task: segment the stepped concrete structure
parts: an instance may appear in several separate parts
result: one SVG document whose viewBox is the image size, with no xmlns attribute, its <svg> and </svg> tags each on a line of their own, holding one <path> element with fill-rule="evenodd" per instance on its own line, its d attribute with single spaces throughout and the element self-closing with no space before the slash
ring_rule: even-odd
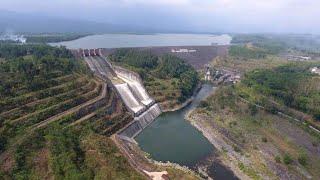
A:
<svg viewBox="0 0 320 180">
<path fill-rule="evenodd" d="M 119 136 L 123 139 L 128 141 L 135 142 L 133 138 L 135 137 L 157 117 L 162 113 L 160 106 L 156 103 L 154 99 L 150 97 L 143 85 L 143 83 L 139 75 L 139 74 L 118 66 L 113 66 L 107 59 L 102 56 L 101 49 L 88 49 L 84 50 L 79 50 L 89 67 L 97 76 L 113 85 L 113 87 L 116 91 L 123 101 L 127 109 L 133 114 L 134 120 L 125 127 L 119 132 Z"/>
</svg>

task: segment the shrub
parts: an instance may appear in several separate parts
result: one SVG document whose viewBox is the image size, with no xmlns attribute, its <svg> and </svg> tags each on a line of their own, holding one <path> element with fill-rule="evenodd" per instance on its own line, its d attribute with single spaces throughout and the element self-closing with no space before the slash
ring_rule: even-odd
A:
<svg viewBox="0 0 320 180">
<path fill-rule="evenodd" d="M 319 142 L 315 140 L 313 140 L 312 143 L 313 146 L 316 147 L 319 145 Z"/>
<path fill-rule="evenodd" d="M 277 155 L 275 158 L 276 163 L 281 163 L 281 159 L 280 156 Z"/>
<path fill-rule="evenodd" d="M 299 153 L 298 161 L 301 165 L 306 166 L 307 164 L 308 158 L 306 154 L 305 153 L 301 153 L 300 155 Z"/>
<path fill-rule="evenodd" d="M 249 106 L 250 113 L 251 115 L 255 115 L 258 111 L 257 107 L 255 105 L 251 104 Z"/>
<path fill-rule="evenodd" d="M 245 168 L 244 164 L 241 162 L 238 164 L 239 169 L 243 171 Z"/>
<path fill-rule="evenodd" d="M 262 137 L 261 141 L 262 139 L 262 143 L 263 141 L 264 143 L 268 142 L 267 138 L 266 137 Z"/>
<path fill-rule="evenodd" d="M 236 145 L 232 145 L 232 146 L 235 152 L 236 151 L 237 152 L 241 152 L 241 149 Z"/>
<path fill-rule="evenodd" d="M 2 136 L 4 135 L 0 135 L 0 153 L 3 152 L 7 143 L 7 139 L 4 137 Z"/>
<path fill-rule="evenodd" d="M 209 106 L 210 106 L 208 102 L 204 100 L 200 102 L 199 107 L 204 108 L 208 107 Z"/>
<path fill-rule="evenodd" d="M 286 153 L 283 158 L 283 162 L 287 165 L 291 164 L 293 161 L 293 160 L 290 154 Z"/>
</svg>

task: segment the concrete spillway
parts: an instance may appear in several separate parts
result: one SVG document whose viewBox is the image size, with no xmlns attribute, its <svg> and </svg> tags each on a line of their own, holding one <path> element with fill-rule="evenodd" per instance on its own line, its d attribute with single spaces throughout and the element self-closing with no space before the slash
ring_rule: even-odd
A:
<svg viewBox="0 0 320 180">
<path fill-rule="evenodd" d="M 96 72 L 96 69 L 91 59 L 92 58 L 86 57 L 84 58 L 90 69 L 94 72 Z"/>
<path fill-rule="evenodd" d="M 157 117 L 161 114 L 161 110 L 158 104 L 154 104 L 154 105 L 149 108 L 149 109 L 139 116 L 135 118 L 135 119 L 139 121 L 142 127 L 144 128 L 148 125 Z"/>
<path fill-rule="evenodd" d="M 139 103 L 139 102 L 135 97 L 129 87 L 127 83 L 122 83 L 124 84 L 116 84 L 115 86 L 117 89 L 120 95 L 127 107 L 128 107 L 135 113 L 141 112 L 145 107 Z"/>
<path fill-rule="evenodd" d="M 128 83 L 129 87 L 130 88 L 132 92 L 138 100 L 141 103 L 146 106 L 151 106 L 154 102 L 154 100 L 149 96 L 142 83 L 142 81 L 139 76 L 138 74 L 134 73 L 120 67 L 115 67 L 115 72 L 119 78 L 120 78 L 127 83 Z"/>
<path fill-rule="evenodd" d="M 148 94 L 142 84 L 136 81 L 130 80 L 127 79 L 119 75 L 117 76 L 121 78 L 121 79 L 127 83 L 131 91 L 139 102 L 146 106 L 147 106 L 151 105 L 154 101 Z"/>
<path fill-rule="evenodd" d="M 161 114 L 161 110 L 158 104 L 154 104 L 146 111 L 139 116 L 137 117 L 135 117 L 134 121 L 131 123 L 119 133 L 122 136 L 132 138 L 136 137 L 141 131 L 145 128 L 157 117 Z"/>
<path fill-rule="evenodd" d="M 137 116 L 135 117 L 133 122 L 127 126 L 124 130 L 120 132 L 120 135 L 124 137 L 134 138 L 136 136 L 146 127 L 157 117 L 161 114 L 161 110 L 158 104 L 154 104 L 154 100 L 149 96 L 144 87 L 138 75 L 130 72 L 121 68 L 121 71 L 119 71 L 119 67 L 114 69 L 118 77 L 122 79 L 126 84 L 120 84 L 116 85 L 117 88 L 122 97 L 124 95 L 123 101 L 134 111 Z M 140 109 L 142 105 L 144 109 Z M 141 110 L 143 112 L 140 114 Z"/>
<path fill-rule="evenodd" d="M 145 90 L 143 86 L 140 84 L 135 82 L 133 83 L 128 83 L 130 88 L 133 93 L 138 99 L 141 103 L 147 106 L 148 106 L 154 102 L 154 100 L 148 96 L 148 95 Z"/>
<path fill-rule="evenodd" d="M 121 132 L 120 133 L 121 136 L 126 137 L 133 138 L 138 134 L 140 133 L 142 129 L 143 129 L 141 125 L 138 121 L 134 121 Z"/>
<path fill-rule="evenodd" d="M 101 55 L 100 51 L 92 50 L 83 51 L 84 58 L 90 69 L 96 74 L 100 77 L 112 83 L 114 87 L 126 106 L 129 111 L 133 113 L 134 121 L 129 124 L 120 132 L 120 136 L 131 139 L 137 135 L 146 127 L 157 117 L 161 114 L 161 110 L 159 106 L 149 95 L 144 87 L 141 79 L 139 75 L 126 69 L 116 66 L 112 66 L 110 62 L 106 59 L 100 56 Z"/>
</svg>

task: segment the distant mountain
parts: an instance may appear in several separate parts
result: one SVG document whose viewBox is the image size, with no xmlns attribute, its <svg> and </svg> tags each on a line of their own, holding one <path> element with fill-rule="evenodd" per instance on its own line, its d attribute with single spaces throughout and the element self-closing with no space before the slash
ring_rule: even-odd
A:
<svg viewBox="0 0 320 180">
<path fill-rule="evenodd" d="M 0 32 L 12 31 L 16 32 L 33 33 L 94 33 L 101 33 L 124 32 L 133 32 L 137 33 L 141 32 L 149 32 L 153 30 L 140 27 L 136 27 L 121 25 L 93 22 L 92 21 L 76 20 L 67 19 L 54 17 L 44 16 L 40 14 L 19 13 L 13 12 L 0 10 Z"/>
</svg>

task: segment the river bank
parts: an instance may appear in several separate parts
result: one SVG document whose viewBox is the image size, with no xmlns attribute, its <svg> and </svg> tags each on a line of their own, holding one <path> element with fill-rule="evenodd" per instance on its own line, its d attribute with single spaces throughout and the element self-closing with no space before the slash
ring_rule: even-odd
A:
<svg viewBox="0 0 320 180">
<path fill-rule="evenodd" d="M 139 136 L 135 139 L 139 144 L 119 139 L 117 145 L 123 150 L 129 161 L 132 161 L 132 165 L 145 175 L 149 175 L 145 171 L 157 174 L 165 173 L 165 168 L 170 168 L 181 171 L 187 174 L 191 173 L 193 177 L 201 178 L 196 174 L 198 174 L 205 179 L 209 179 L 212 177 L 218 177 L 226 179 L 237 179 L 231 171 L 231 170 L 236 169 L 231 166 L 225 166 L 228 161 L 219 157 L 222 147 L 216 148 L 217 143 L 212 143 L 208 135 L 210 133 L 203 133 L 201 130 L 200 125 L 189 123 L 186 118 L 190 116 L 190 112 L 200 104 L 200 102 L 213 93 L 215 88 L 211 85 L 205 84 L 203 86 L 199 86 L 192 97 L 187 100 L 182 107 L 180 107 L 178 111 L 164 113 L 142 132 L 142 136 Z"/>
<path fill-rule="evenodd" d="M 213 157 L 215 157 L 216 148 L 204 137 L 202 133 L 189 123 L 185 118 L 187 113 L 198 106 L 203 99 L 212 94 L 215 89 L 215 87 L 209 84 L 203 84 L 202 88 L 196 93 L 191 102 L 183 108 L 177 111 L 164 113 L 157 119 L 136 138 L 136 140 L 143 151 L 148 153 L 150 158 L 157 161 L 161 161 L 165 162 L 169 161 L 175 163 L 185 166 L 200 174 L 202 178 L 208 179 L 211 178 L 218 177 L 226 179 L 236 179 L 231 171 L 220 163 L 220 160 L 216 161 Z"/>
<path fill-rule="evenodd" d="M 129 141 L 118 136 L 113 134 L 112 139 L 121 151 L 127 158 L 132 167 L 133 167 L 139 172 L 146 177 L 153 179 L 191 179 L 189 180 L 198 179 L 202 179 L 203 177 L 208 178 L 204 174 L 201 178 L 198 173 L 197 173 L 186 166 L 182 166 L 178 164 L 167 161 L 163 162 L 152 159 L 149 154 L 145 152 L 140 148 L 138 143 L 132 139 L 132 141 Z M 182 109 L 191 104 L 202 87 L 200 83 L 194 93 L 194 95 L 187 100 L 180 106 L 175 110 L 178 111 Z M 169 111 L 166 112 L 173 112 L 173 110 Z"/>
<path fill-rule="evenodd" d="M 163 113 L 170 112 L 178 111 L 181 110 L 192 103 L 194 100 L 196 96 L 199 92 L 201 89 L 203 84 L 201 83 L 200 82 L 194 91 L 193 95 L 184 102 L 176 107 L 172 109 L 166 108 L 161 108 Z M 160 105 L 161 107 L 161 102 Z"/>
<path fill-rule="evenodd" d="M 231 159 L 239 159 L 240 157 L 227 142 L 225 142 L 224 138 L 218 132 L 211 128 L 210 127 L 204 120 L 201 120 L 201 117 L 197 116 L 196 112 L 195 112 L 197 107 L 195 107 L 195 108 L 189 111 L 185 114 L 185 119 L 193 126 L 202 133 L 205 138 L 216 148 L 217 152 L 216 152 L 210 157 L 208 158 L 214 159 L 216 159 L 211 161 L 220 161 L 221 165 L 224 166 L 229 169 L 234 173 L 234 175 L 241 179 L 251 179 L 243 173 L 238 169 L 238 165 L 234 163 Z M 214 90 L 212 93 L 207 96 L 207 97 L 214 94 Z M 202 167 L 197 167 L 200 168 Z"/>
<path fill-rule="evenodd" d="M 123 140 L 116 135 L 112 135 L 112 139 L 120 150 L 127 158 L 132 167 L 134 167 L 137 171 L 143 175 L 148 179 L 152 179 L 156 180 L 163 179 L 178 179 L 195 180 L 199 180 L 202 178 L 198 174 L 191 170 L 186 167 L 182 166 L 178 164 L 168 162 L 164 163 L 150 159 L 148 154 L 141 150 L 137 144 L 127 141 Z"/>
<path fill-rule="evenodd" d="M 239 165 L 234 162 L 236 162 L 241 158 L 239 154 L 238 153 L 234 151 L 233 147 L 229 145 L 219 133 L 208 125 L 205 121 L 201 120 L 201 118 L 195 114 L 194 110 L 189 112 L 186 116 L 186 120 L 187 120 L 197 129 L 202 132 L 202 133 L 208 140 L 218 151 L 219 152 L 215 153 L 220 155 L 216 158 L 221 161 L 223 165 L 230 169 L 239 179 L 250 179 L 249 177 L 239 170 L 238 166 Z"/>
<path fill-rule="evenodd" d="M 201 106 L 186 115 L 186 119 L 195 127 L 202 132 L 205 137 L 216 147 L 219 155 L 218 157 L 224 165 L 228 167 L 241 179 L 307 179 L 319 177 L 319 143 L 318 138 L 314 133 L 310 133 L 288 119 L 248 104 L 237 97 L 232 88 L 228 87 L 220 87 L 215 93 L 202 103 Z"/>
</svg>

